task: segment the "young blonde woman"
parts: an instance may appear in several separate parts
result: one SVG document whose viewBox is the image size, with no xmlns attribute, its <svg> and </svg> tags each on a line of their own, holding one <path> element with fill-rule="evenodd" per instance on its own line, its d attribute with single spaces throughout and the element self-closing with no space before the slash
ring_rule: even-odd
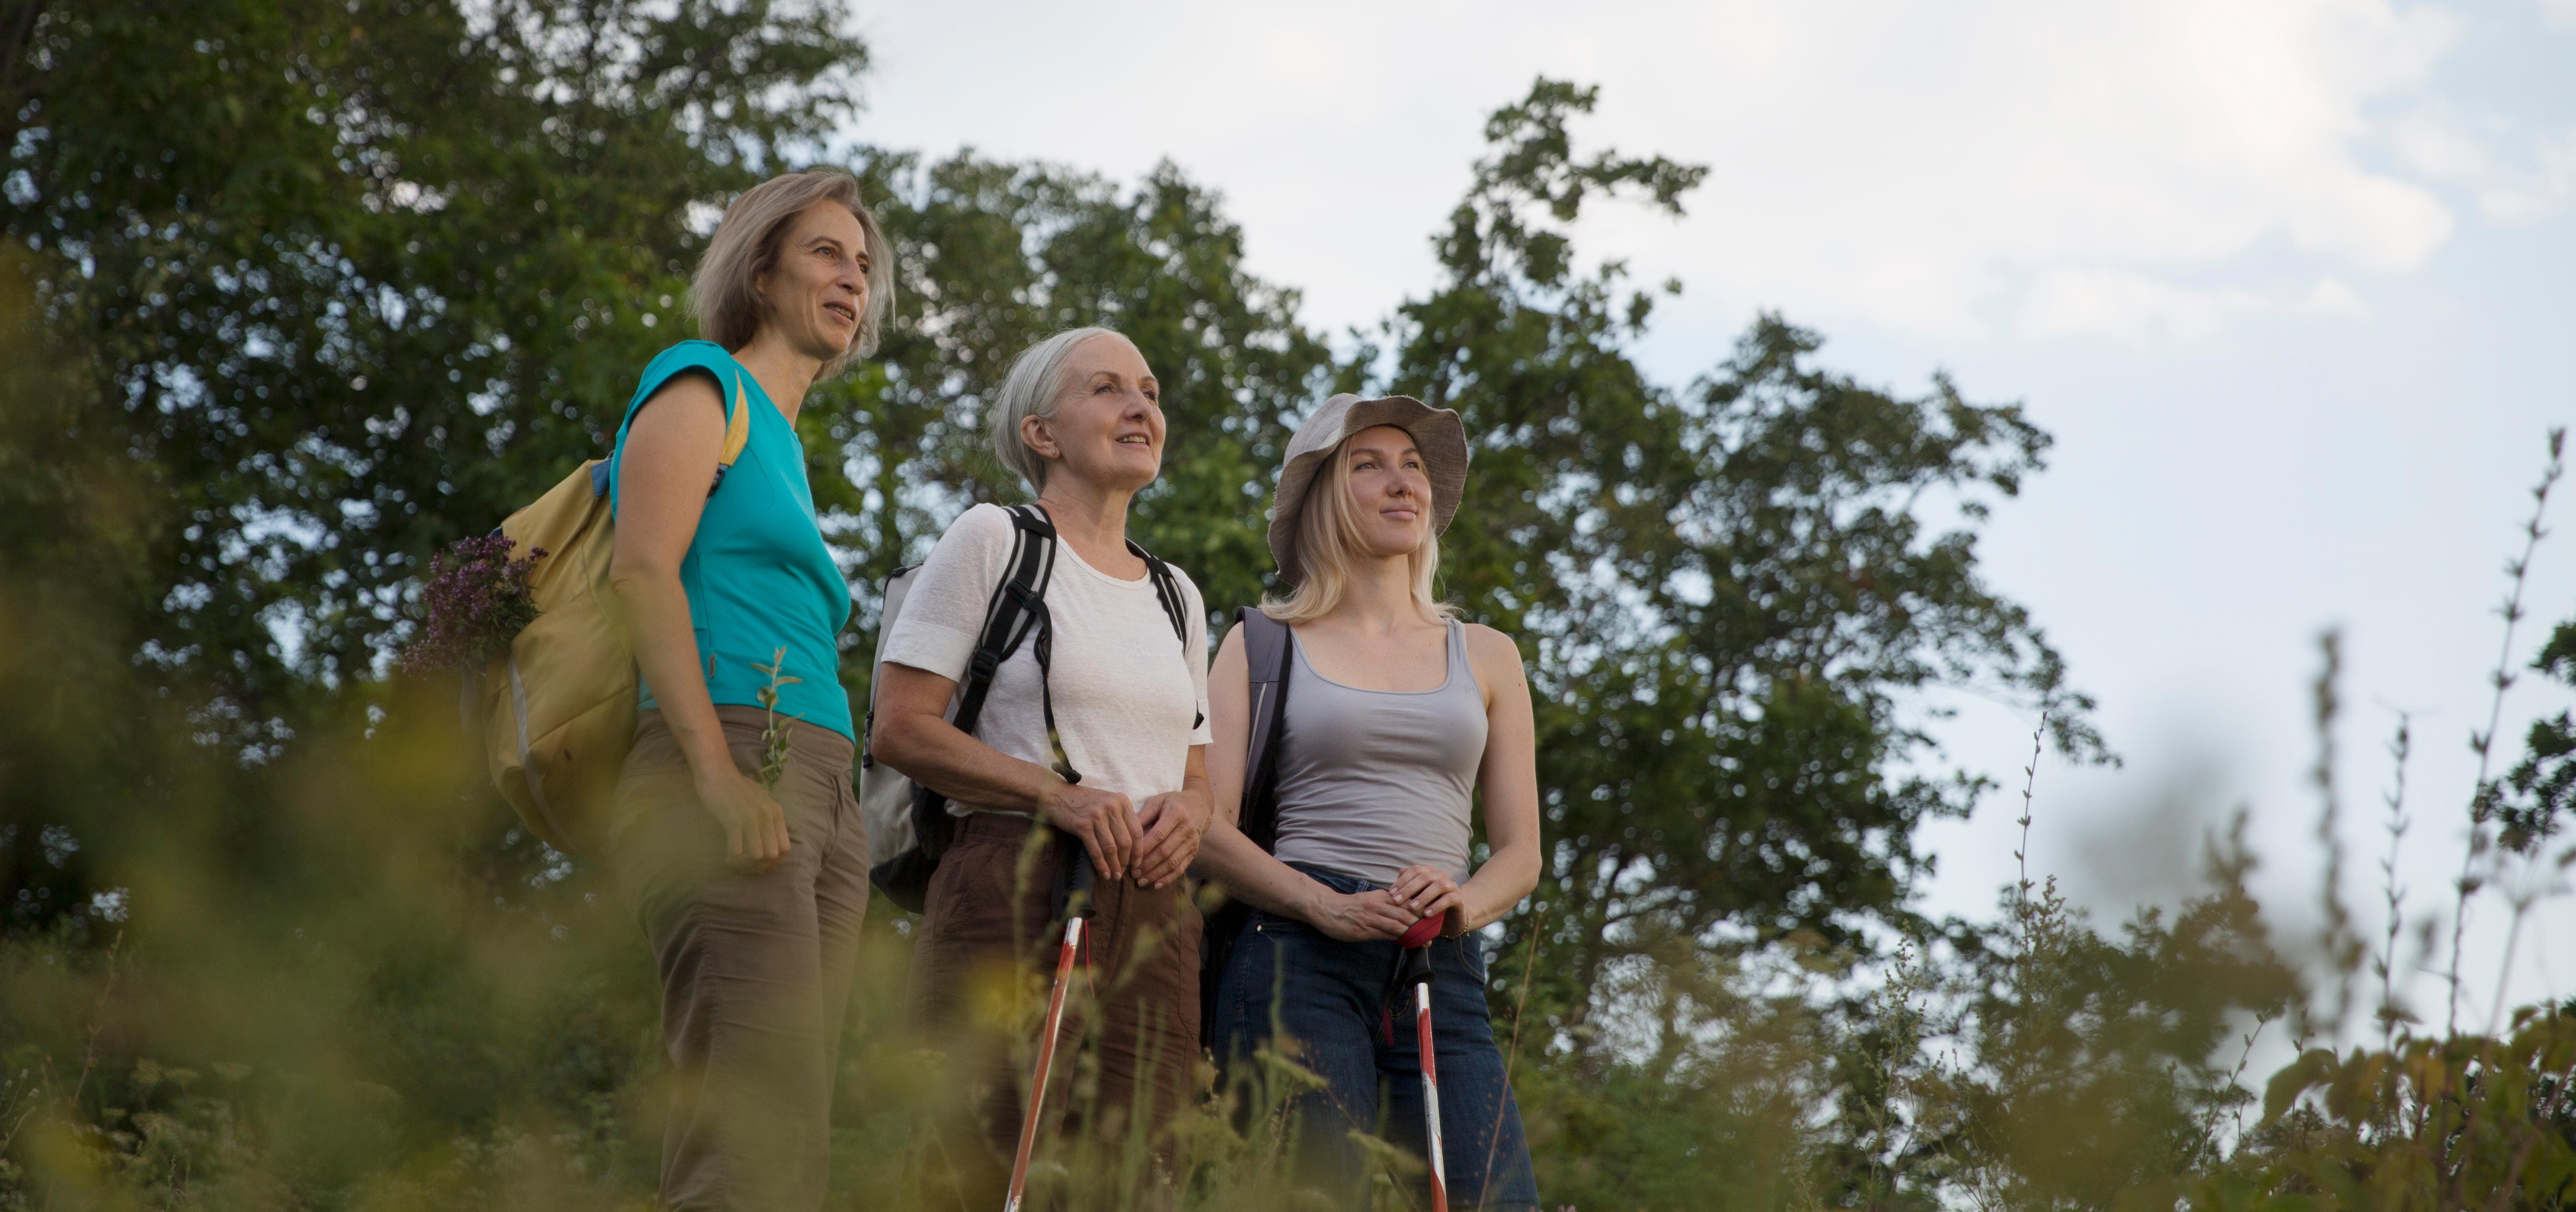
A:
<svg viewBox="0 0 2576 1212">
<path fill-rule="evenodd" d="M 777 177 L 742 194 L 719 222 L 689 294 L 705 340 L 681 341 L 645 367 L 617 437 L 610 486 L 616 521 L 611 572 L 643 684 L 637 734 L 615 791 L 609 859 L 652 944 L 662 987 L 662 1030 L 673 1082 L 659 1185 L 664 1206 L 680 1209 L 816 1209 L 824 1198 L 837 1041 L 869 893 L 865 831 L 850 789 L 854 734 L 835 641 L 850 608 L 849 590 L 818 529 L 795 419 L 809 388 L 849 360 L 872 351 L 893 291 L 891 253 L 850 176 L 819 171 Z M 785 767 L 764 784 L 765 732 L 774 719 L 785 720 Z M 731 433 L 744 437 L 737 459 L 718 470 Z M 759 699 L 774 679 L 781 687 L 774 718 Z"/>
<path fill-rule="evenodd" d="M 1528 1210 L 1540 1206 L 1521 1128 L 1486 1010 L 1480 929 L 1506 914 L 1534 888 L 1541 864 L 1532 710 L 1520 654 L 1509 635 L 1460 621 L 1433 594 L 1440 534 L 1459 508 L 1469 453 L 1458 414 L 1403 397 L 1369 400 L 1335 395 L 1294 435 L 1277 488 L 1268 540 L 1288 596 L 1248 613 L 1224 641 L 1210 670 L 1210 775 L 1217 820 L 1201 844 L 1198 869 L 1253 908 L 1218 983 L 1213 1036 L 1219 1060 L 1237 1061 L 1265 1043 L 1280 1045 L 1326 1082 L 1300 1099 L 1299 1160 L 1306 1181 L 1357 1207 L 1367 1203 L 1366 1167 L 1349 1131 L 1378 1133 L 1421 1152 L 1425 1141 L 1419 1054 L 1406 1014 L 1388 1007 L 1400 935 L 1426 916 L 1444 920 L 1431 950 L 1440 1114 L 1453 1205 Z M 1256 715 L 1272 719 L 1261 770 L 1245 769 Z M 1474 802 L 1481 796 L 1488 858 L 1470 873 Z M 1254 670 L 1246 654 L 1276 650 L 1284 668 Z"/>
</svg>

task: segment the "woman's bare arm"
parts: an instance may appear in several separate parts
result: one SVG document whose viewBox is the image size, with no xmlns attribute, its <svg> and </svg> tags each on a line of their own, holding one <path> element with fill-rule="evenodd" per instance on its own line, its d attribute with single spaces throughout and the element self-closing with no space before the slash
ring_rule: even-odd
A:
<svg viewBox="0 0 2576 1212">
<path fill-rule="evenodd" d="M 699 523 L 718 462 L 725 428 L 723 399 L 714 381 L 685 373 L 657 390 L 634 417 L 620 450 L 618 515 L 613 541 L 610 581 L 640 671 L 690 768 L 698 794 L 726 831 L 729 862 L 742 870 L 763 871 L 787 854 L 790 842 L 782 811 L 768 792 L 735 768 L 712 704 L 679 571 Z"/>
<path fill-rule="evenodd" d="M 1517 647 L 1507 635 L 1489 627 L 1470 625 L 1466 630 L 1470 661 L 1485 695 L 1489 736 L 1477 779 L 1490 851 L 1486 863 L 1463 885 L 1452 885 L 1447 875 L 1430 867 L 1410 867 L 1400 874 L 1394 890 L 1400 901 L 1421 914 L 1449 912 L 1448 934 L 1478 929 L 1508 914 L 1535 888 L 1541 867 L 1540 817 L 1535 767 L 1534 715 L 1526 672 Z"/>
<path fill-rule="evenodd" d="M 958 685 L 955 680 L 911 666 L 890 662 L 879 666 L 870 749 L 875 758 L 962 805 L 1039 815 L 1083 840 L 1098 874 L 1109 879 L 1123 878 L 1134 861 L 1139 830 L 1132 804 L 1125 795 L 1070 783 L 1045 766 L 1008 756 L 963 732 L 946 718 Z"/>
</svg>

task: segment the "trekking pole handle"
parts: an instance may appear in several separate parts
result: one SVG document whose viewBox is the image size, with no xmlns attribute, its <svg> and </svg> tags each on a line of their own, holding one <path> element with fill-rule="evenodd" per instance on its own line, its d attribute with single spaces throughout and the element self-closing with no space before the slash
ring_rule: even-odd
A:
<svg viewBox="0 0 2576 1212">
<path fill-rule="evenodd" d="M 1432 965 L 1428 946 L 1404 949 L 1401 953 L 1396 974 L 1397 987 L 1414 986 L 1428 987 L 1433 978 Z"/>
<path fill-rule="evenodd" d="M 1097 873 L 1087 849 L 1076 847 L 1067 913 L 1074 918 L 1087 919 L 1093 916 L 1096 904 Z"/>
</svg>

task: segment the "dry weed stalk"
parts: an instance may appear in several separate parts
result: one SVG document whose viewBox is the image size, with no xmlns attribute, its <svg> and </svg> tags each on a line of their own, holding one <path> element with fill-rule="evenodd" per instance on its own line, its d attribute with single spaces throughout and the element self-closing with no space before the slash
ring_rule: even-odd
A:
<svg viewBox="0 0 2576 1212">
<path fill-rule="evenodd" d="M 2532 489 L 2533 511 L 2522 527 L 2526 544 L 2521 554 L 2504 566 L 2511 589 L 2498 609 L 2504 624 L 2497 665 L 2490 677 L 2494 689 L 2486 728 L 2470 733 L 2470 748 L 2478 757 L 2478 770 L 2472 794 L 2472 830 L 2458 881 L 2447 976 L 2449 992 L 2445 1032 L 2456 1035 L 2460 995 L 2460 954 L 2468 902 L 2487 880 L 2476 871 L 2479 860 L 2487 856 L 2493 844 L 2485 828 L 2493 810 L 2489 792 L 2492 749 L 2506 693 L 2517 680 L 2512 647 L 2517 626 L 2525 614 L 2522 603 L 2529 567 L 2540 540 L 2548 534 L 2543 525 L 2548 494 L 2564 471 L 2563 453 L 2566 430 L 2553 428 L 2548 437 L 2549 459 L 2538 484 Z"/>
</svg>

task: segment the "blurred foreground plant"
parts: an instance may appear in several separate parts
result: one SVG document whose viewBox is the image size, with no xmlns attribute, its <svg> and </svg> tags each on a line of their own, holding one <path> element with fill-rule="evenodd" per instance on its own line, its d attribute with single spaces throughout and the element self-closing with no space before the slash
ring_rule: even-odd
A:
<svg viewBox="0 0 2576 1212">
<path fill-rule="evenodd" d="M 2576 1195 L 2576 1005 L 2527 1007 L 2517 1013 L 2509 1035 L 2407 1038 L 2387 1049 L 2310 1050 L 2274 1076 L 2266 1088 L 2264 1121 L 2228 1165 L 2197 1184 L 2190 1203 L 2201 1209 L 2543 1209 L 2567 1207 Z"/>
</svg>

